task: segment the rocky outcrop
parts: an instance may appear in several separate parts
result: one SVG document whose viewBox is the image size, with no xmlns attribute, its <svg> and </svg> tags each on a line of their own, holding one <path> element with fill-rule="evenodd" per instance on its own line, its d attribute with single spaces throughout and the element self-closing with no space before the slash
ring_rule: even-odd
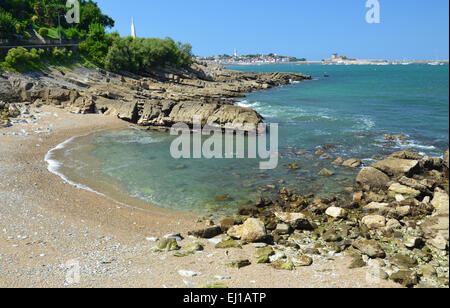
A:
<svg viewBox="0 0 450 308">
<path fill-rule="evenodd" d="M 266 89 L 296 81 L 309 80 L 310 76 L 288 73 L 252 73 L 227 70 L 223 66 L 195 64 L 189 69 L 163 68 L 156 69 L 147 76 L 138 76 L 130 74 L 122 75 L 90 68 L 77 68 L 70 72 L 53 69 L 46 72 L 24 74 L 2 73 L 0 77 L 0 99 L 9 102 L 22 102 L 51 104 L 68 110 L 75 113 L 103 113 L 116 116 L 124 120 L 143 126 L 169 128 L 175 123 L 184 123 L 192 127 L 194 115 L 201 117 L 203 125 L 208 124 L 224 129 L 226 125 L 230 128 L 248 131 L 255 130 L 258 124 L 263 122 L 262 116 L 252 109 L 236 106 L 233 98 L 245 96 L 242 93 Z"/>
<path fill-rule="evenodd" d="M 373 188 L 383 188 L 387 187 L 387 184 L 390 180 L 388 176 L 384 173 L 372 167 L 367 167 L 362 169 L 358 175 L 356 180 L 359 184 L 364 185 L 366 185 Z"/>
</svg>

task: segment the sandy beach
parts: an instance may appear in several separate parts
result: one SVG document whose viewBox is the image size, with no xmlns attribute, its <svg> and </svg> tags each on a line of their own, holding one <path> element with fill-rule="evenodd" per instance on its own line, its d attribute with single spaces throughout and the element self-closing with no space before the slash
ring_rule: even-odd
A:
<svg viewBox="0 0 450 308">
<path fill-rule="evenodd" d="M 316 257 L 312 266 L 298 269 L 292 272 L 275 270 L 267 265 L 257 264 L 238 270 L 226 267 L 224 263 L 239 259 L 246 258 L 252 261 L 256 248 L 248 244 L 242 249 L 218 250 L 209 240 L 199 240 L 205 247 L 204 251 L 182 258 L 173 257 L 173 253 L 153 253 L 152 248 L 156 245 L 152 240 L 171 233 L 181 233 L 185 239 L 179 243 L 182 247 L 197 240 L 187 236 L 187 232 L 196 228 L 205 227 L 205 223 L 196 223 L 197 217 L 187 213 L 175 212 L 147 205 L 145 209 L 135 209 L 124 206 L 98 194 L 79 189 L 65 182 L 58 176 L 49 172 L 44 158 L 48 151 L 69 138 L 100 130 L 127 127 L 127 123 L 116 118 L 102 115 L 75 115 L 53 107 L 45 106 L 39 110 L 37 124 L 18 124 L 0 130 L 0 287 L 134 287 L 179 288 L 220 281 L 231 287 L 395 287 L 391 282 L 366 279 L 367 268 L 348 270 L 349 260 L 343 257 L 325 259 Z M 66 277 L 73 261 L 80 265 L 80 283 L 69 284 Z M 184 277 L 178 273 L 181 269 L 201 273 L 195 277 Z M 36 126 L 46 133 L 35 133 Z"/>
</svg>

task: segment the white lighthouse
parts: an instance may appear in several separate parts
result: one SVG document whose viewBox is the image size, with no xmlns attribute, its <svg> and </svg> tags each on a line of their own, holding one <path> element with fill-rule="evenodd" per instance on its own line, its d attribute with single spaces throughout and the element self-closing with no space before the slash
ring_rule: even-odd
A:
<svg viewBox="0 0 450 308">
<path fill-rule="evenodd" d="M 136 31 L 134 21 L 134 17 L 132 17 L 131 30 L 131 36 L 134 38 L 136 38 Z"/>
</svg>

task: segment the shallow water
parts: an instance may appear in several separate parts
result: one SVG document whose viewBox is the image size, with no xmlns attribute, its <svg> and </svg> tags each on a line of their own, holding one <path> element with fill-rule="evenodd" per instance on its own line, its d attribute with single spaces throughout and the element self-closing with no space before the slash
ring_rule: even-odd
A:
<svg viewBox="0 0 450 308">
<path fill-rule="evenodd" d="M 279 123 L 279 144 L 281 155 L 277 169 L 264 171 L 259 169 L 259 159 L 171 159 L 169 148 L 174 137 L 164 133 L 143 131 L 131 128 L 95 134 L 78 138 L 55 152 L 52 159 L 60 161 L 59 171 L 71 181 L 84 184 L 97 191 L 111 195 L 119 201 L 127 195 L 163 207 L 200 213 L 212 211 L 226 214 L 260 197 L 273 195 L 279 187 L 286 186 L 304 193 L 312 192 L 319 196 L 328 196 L 342 192 L 344 187 L 351 186 L 358 171 L 332 166 L 329 159 L 317 158 L 313 154 L 318 147 L 325 144 L 336 145 L 330 155 L 361 159 L 369 165 L 376 156 L 388 154 L 406 147 L 412 147 L 424 154 L 442 156 L 443 151 L 448 148 L 449 96 L 449 66 L 409 65 L 369 66 L 279 65 L 269 66 L 231 67 L 235 69 L 251 71 L 279 71 L 300 72 L 313 75 L 314 80 L 249 94 L 239 105 L 252 107 L 263 115 L 268 123 Z M 383 139 L 386 133 L 407 135 L 410 145 L 390 144 Z M 316 176 L 323 166 L 337 173 L 334 177 L 327 178 Z M 296 162 L 301 167 L 296 170 L 287 169 L 287 165 Z M 294 153 L 303 149 L 307 154 L 299 156 Z M 276 185 L 275 190 L 266 185 Z M 219 200 L 228 195 L 229 200 Z"/>
</svg>

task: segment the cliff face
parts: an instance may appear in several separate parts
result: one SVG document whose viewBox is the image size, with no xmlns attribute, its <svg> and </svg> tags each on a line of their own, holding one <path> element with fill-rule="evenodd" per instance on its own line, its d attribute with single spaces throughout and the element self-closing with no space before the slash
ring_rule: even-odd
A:
<svg viewBox="0 0 450 308">
<path fill-rule="evenodd" d="M 161 127 L 169 127 L 173 124 L 181 122 L 191 126 L 194 115 L 201 116 L 203 123 L 215 124 L 223 129 L 225 124 L 242 125 L 257 125 L 264 119 L 252 109 L 235 106 L 232 98 L 245 97 L 242 93 L 266 89 L 296 81 L 311 79 L 308 75 L 285 73 L 249 73 L 227 70 L 220 66 L 208 66 L 195 64 L 188 70 L 176 69 L 172 68 L 156 69 L 148 76 L 139 76 L 128 74 L 116 74 L 102 70 L 81 67 L 70 71 L 52 70 L 45 72 L 22 74 L 0 73 L 0 100 L 11 103 L 22 102 L 49 104 L 59 106 L 75 113 L 103 113 L 117 116 L 122 119 L 142 126 Z"/>
</svg>

